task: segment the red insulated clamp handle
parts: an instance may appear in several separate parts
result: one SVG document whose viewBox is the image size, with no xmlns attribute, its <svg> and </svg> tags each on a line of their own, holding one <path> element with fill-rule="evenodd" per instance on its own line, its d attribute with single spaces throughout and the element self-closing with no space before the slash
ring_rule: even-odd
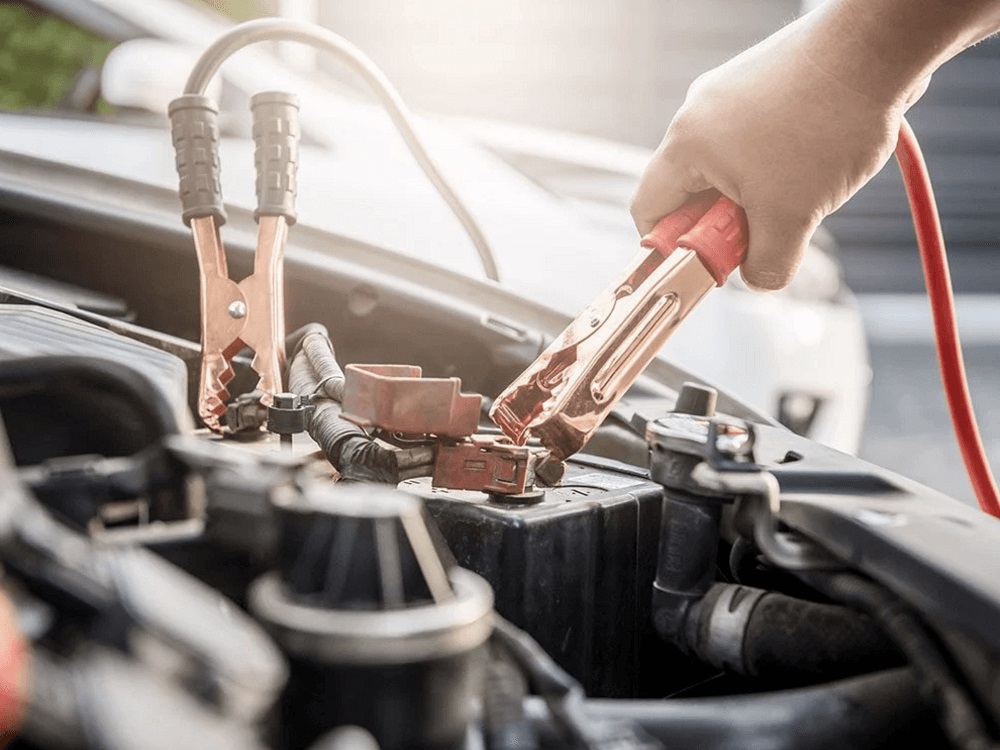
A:
<svg viewBox="0 0 1000 750">
<path fill-rule="evenodd" d="M 665 256 L 681 245 L 694 250 L 719 286 L 723 284 L 728 276 L 740 265 L 746 255 L 749 239 L 746 216 L 741 207 L 727 198 L 721 197 L 714 191 L 706 191 L 695 196 L 679 209 L 659 221 L 650 233 L 643 238 L 641 246 L 657 250 Z"/>
<path fill-rule="evenodd" d="M 680 208 L 659 220 L 652 230 L 642 238 L 641 245 L 646 248 L 655 249 L 665 257 L 671 254 L 678 246 L 679 239 L 691 230 L 713 205 L 718 199 L 718 193 L 714 191 L 705 191 L 696 195 L 690 199 Z"/>
</svg>

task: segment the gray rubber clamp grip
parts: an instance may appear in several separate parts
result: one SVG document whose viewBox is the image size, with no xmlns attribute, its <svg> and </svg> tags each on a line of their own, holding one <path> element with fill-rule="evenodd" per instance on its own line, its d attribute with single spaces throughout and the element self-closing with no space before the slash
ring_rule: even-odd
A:
<svg viewBox="0 0 1000 750">
<path fill-rule="evenodd" d="M 298 120 L 299 103 L 296 95 L 280 92 L 262 92 L 253 96 L 250 104 L 253 115 L 253 136 L 255 144 L 256 185 L 258 204 L 254 216 L 285 216 L 289 225 L 295 223 L 297 216 L 295 208 L 300 132 Z"/>
<path fill-rule="evenodd" d="M 222 198 L 220 178 L 218 110 L 214 101 L 207 97 L 198 95 L 184 95 L 172 101 L 168 108 L 176 157 L 176 167 L 179 178 L 179 192 L 182 204 L 182 219 L 188 226 L 193 218 L 214 217 L 218 225 L 225 224 L 226 216 Z"/>
</svg>

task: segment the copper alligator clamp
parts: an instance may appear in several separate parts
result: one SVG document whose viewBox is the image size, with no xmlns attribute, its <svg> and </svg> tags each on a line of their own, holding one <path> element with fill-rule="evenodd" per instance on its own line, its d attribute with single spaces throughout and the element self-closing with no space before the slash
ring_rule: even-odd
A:
<svg viewBox="0 0 1000 750">
<path fill-rule="evenodd" d="M 255 351 L 251 366 L 260 378 L 257 386 L 266 405 L 281 388 L 285 359 L 284 342 L 283 259 L 288 227 L 296 222 L 295 201 L 299 135 L 297 98 L 281 92 L 264 92 L 251 97 L 258 205 L 254 215 L 259 225 L 253 273 L 238 283 L 229 277 L 220 228 L 226 221 L 220 182 L 218 107 L 212 99 L 198 95 L 185 95 L 173 101 L 169 107 L 184 222 L 191 227 L 200 271 L 200 307 L 202 358 L 197 413 L 211 430 L 221 432 L 220 417 L 224 414 L 229 393 L 226 386 L 233 377 L 232 358 L 246 346 Z"/>
<path fill-rule="evenodd" d="M 491 418 L 516 445 L 523 445 L 530 435 L 538 438 L 556 460 L 563 460 L 580 450 L 622 396 L 654 358 L 672 332 L 715 285 L 722 285 L 745 255 L 748 239 L 745 215 L 738 205 L 712 191 L 700 194 L 663 220 L 642 240 L 643 251 L 631 262 L 623 279 L 606 290 L 497 398 L 490 412 Z"/>
</svg>

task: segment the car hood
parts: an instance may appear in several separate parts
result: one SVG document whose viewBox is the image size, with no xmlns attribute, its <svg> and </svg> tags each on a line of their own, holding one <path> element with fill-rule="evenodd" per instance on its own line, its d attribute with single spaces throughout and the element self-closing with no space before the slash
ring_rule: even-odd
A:
<svg viewBox="0 0 1000 750">
<path fill-rule="evenodd" d="M 638 243 L 625 211 L 619 219 L 607 212 L 588 212 L 572 201 L 562 200 L 534 184 L 481 148 L 428 122 L 421 129 L 431 152 L 476 217 L 494 250 L 504 286 L 567 313 L 575 313 L 618 272 Z M 460 225 L 386 123 L 363 123 L 345 106 L 345 116 L 330 136 L 333 147 L 302 145 L 298 200 L 299 220 L 305 224 L 422 259 L 465 275 L 484 277 L 476 252 Z M 154 128 L 95 121 L 2 114 L 3 149 L 175 190 L 174 156 L 168 132 Z M 224 137 L 221 149 L 223 192 L 227 203 L 249 208 L 255 204 L 252 142 L 242 139 Z"/>
</svg>

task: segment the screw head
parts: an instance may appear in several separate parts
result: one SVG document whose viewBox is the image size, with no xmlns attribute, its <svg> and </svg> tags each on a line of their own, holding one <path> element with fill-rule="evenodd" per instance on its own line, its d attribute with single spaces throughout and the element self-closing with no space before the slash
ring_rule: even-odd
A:
<svg viewBox="0 0 1000 750">
<path fill-rule="evenodd" d="M 241 319 L 245 317 L 247 313 L 247 308 L 245 303 L 239 299 L 231 303 L 228 307 L 228 314 L 235 319 Z"/>
</svg>

